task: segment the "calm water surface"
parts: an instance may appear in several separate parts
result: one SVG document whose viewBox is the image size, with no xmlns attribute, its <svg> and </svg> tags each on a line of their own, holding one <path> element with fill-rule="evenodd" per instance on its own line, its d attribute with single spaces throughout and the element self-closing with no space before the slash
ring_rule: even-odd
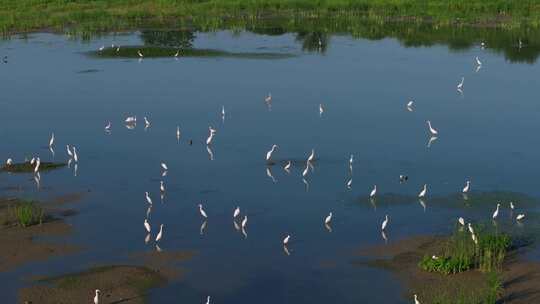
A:
<svg viewBox="0 0 540 304">
<path fill-rule="evenodd" d="M 391 219 L 387 233 L 389 242 L 417 235 L 450 232 L 458 215 L 480 221 L 489 218 L 496 204 L 495 200 L 484 208 L 465 209 L 459 198 L 454 204 L 437 204 L 447 196 L 455 197 L 468 178 L 472 181 L 473 198 L 483 192 L 499 191 L 520 193 L 533 198 L 540 196 L 538 184 L 540 138 L 538 134 L 540 107 L 538 100 L 540 65 L 511 63 L 500 55 L 477 47 L 453 53 L 444 46 L 405 48 L 394 39 L 371 41 L 335 35 L 323 54 L 305 52 L 293 35 L 268 36 L 245 33 L 197 33 L 192 46 L 238 52 L 270 52 L 294 56 L 278 59 L 213 58 L 101 59 L 87 54 L 103 45 L 141 46 L 140 34 L 108 36 L 83 43 L 52 34 L 36 34 L 27 39 L 14 38 L 0 43 L 0 55 L 8 55 L 9 63 L 0 65 L 0 159 L 11 157 L 20 162 L 27 156 L 39 155 L 42 160 L 67 161 L 65 144 L 76 144 L 80 158 L 76 177 L 71 167 L 44 174 L 38 191 L 30 175 L 0 175 L 1 195 L 47 199 L 66 193 L 91 191 L 75 206 L 81 214 L 68 219 L 76 231 L 64 240 L 84 247 L 81 253 L 27 265 L 0 276 L 7 303 L 15 301 L 18 288 L 29 283 L 23 278 L 77 271 L 95 265 L 129 262 L 131 253 L 154 250 L 152 243 L 145 245 L 143 224 L 147 207 L 143 192 L 149 191 L 155 203 L 149 220 L 154 230 L 164 223 L 163 251 L 195 250 L 196 256 L 182 265 L 186 271 L 185 277 L 149 294 L 149 303 L 201 303 L 210 294 L 214 303 L 409 303 L 408 291 L 387 271 L 355 265 L 364 259 L 355 253 L 364 246 L 384 244 L 379 227 L 386 213 Z M 249 218 L 247 238 L 233 228 L 232 213 L 237 204 Z M 128 115 L 147 116 L 153 125 L 146 130 L 141 122 L 131 131 L 122 124 Z M 313 147 L 318 158 L 305 186 L 301 176 L 305 160 Z M 280 164 L 270 167 L 275 183 L 267 174 L 264 156 L 273 144 L 280 145 L 273 158 Z M 212 149 L 214 160 L 210 160 L 205 143 L 209 124 L 218 129 Z M 538 229 L 538 218 L 530 204 L 525 211 L 532 217 L 522 228 Z M 415 197 L 425 182 L 429 188 L 425 211 Z M 441 134 L 428 148 L 427 119 Z M 344 186 L 349 178 L 348 159 L 351 153 L 355 157 L 352 190 Z M 205 231 L 200 232 L 202 221 L 196 205 L 202 202 L 209 217 Z M 54 158 L 46 147 L 52 131 L 57 138 Z M 291 233 L 290 256 L 285 255 L 280 241 Z M 376 183 L 380 196 L 374 205 L 366 197 Z M 333 211 L 332 233 L 323 227 L 323 218 Z M 159 182 L 162 178 L 168 190 L 162 204 L 159 199 Z M 288 175 L 281 167 L 287 160 L 297 161 Z M 456 84 L 465 76 L 464 94 L 456 93 Z M 168 176 L 161 178 L 160 161 L 168 163 Z M 109 119 L 112 123 L 112 134 L 105 134 L 102 129 Z M 475 73 L 475 55 L 483 61 L 483 67 Z M 384 203 L 389 193 L 398 198 L 399 203 Z M 270 91 L 273 99 L 270 109 L 263 100 Z M 414 99 L 414 112 L 408 112 L 404 104 Z M 400 185 L 398 175 L 408 174 L 409 182 Z M 510 222 L 505 200 L 502 221 Z M 182 133 L 179 143 L 174 135 L 178 124 Z M 11 191 L 7 187 L 21 185 L 23 191 Z M 222 105 L 227 110 L 224 122 L 220 115 Z M 319 116 L 318 104 L 322 103 L 326 111 Z M 539 258 L 534 249 L 530 257 Z"/>
</svg>

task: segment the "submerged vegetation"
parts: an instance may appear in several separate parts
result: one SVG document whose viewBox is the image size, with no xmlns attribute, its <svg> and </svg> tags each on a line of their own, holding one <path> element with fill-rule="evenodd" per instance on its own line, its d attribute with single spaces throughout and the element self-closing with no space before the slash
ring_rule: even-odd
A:
<svg viewBox="0 0 540 304">
<path fill-rule="evenodd" d="M 9 165 L 4 165 L 1 170 L 4 171 L 12 173 L 29 173 L 34 172 L 35 166 L 36 165 L 32 165 L 28 160 L 27 162 L 21 163 L 16 163 Z M 42 171 L 47 171 L 60 168 L 66 166 L 66 164 L 64 163 L 42 162 L 40 164 L 39 170 Z"/>
</svg>

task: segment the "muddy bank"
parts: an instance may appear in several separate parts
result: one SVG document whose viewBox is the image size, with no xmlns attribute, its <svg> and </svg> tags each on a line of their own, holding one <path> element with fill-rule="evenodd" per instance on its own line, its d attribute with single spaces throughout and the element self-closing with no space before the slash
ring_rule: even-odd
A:
<svg viewBox="0 0 540 304">
<path fill-rule="evenodd" d="M 149 289 L 161 286 L 167 282 L 167 279 L 157 271 L 141 266 L 117 265 L 119 266 L 106 266 L 93 268 L 83 272 L 56 277 L 42 279 L 36 282 L 37 284 L 33 286 L 21 289 L 19 292 L 19 303 L 67 304 L 70 303 L 91 303 L 94 296 L 95 289 L 100 289 L 101 293 L 100 303 L 145 303 L 144 299 Z"/>
<path fill-rule="evenodd" d="M 42 261 L 54 256 L 60 256 L 70 254 L 79 251 L 77 247 L 71 245 L 60 243 L 50 243 L 35 241 L 41 237 L 50 236 L 55 236 L 59 237 L 69 235 L 72 231 L 72 227 L 59 218 L 53 217 L 45 208 L 38 222 L 34 223 L 25 227 L 22 226 L 16 214 L 16 209 L 23 201 L 16 199 L 0 199 L 0 242 L 2 245 L 2 250 L 0 250 L 0 272 L 12 270 L 29 262 Z"/>
<path fill-rule="evenodd" d="M 412 295 L 417 293 L 422 303 L 481 303 L 489 292 L 489 275 L 476 270 L 472 270 L 456 274 L 446 275 L 424 271 L 417 265 L 425 254 L 436 254 L 442 250 L 446 238 L 435 236 L 420 236 L 402 240 L 386 245 L 373 246 L 368 248 L 364 248 L 357 252 L 358 256 L 363 257 L 362 261 L 353 261 L 353 264 L 382 268 L 392 272 L 404 285 L 406 292 L 403 296 L 408 299 L 412 299 Z M 530 303 L 540 303 L 540 263 L 528 262 L 521 259 L 518 252 L 512 252 L 505 262 L 501 273 L 502 291 L 498 297 L 498 302 L 515 304 Z M 368 258 L 367 262 L 364 258 Z"/>
</svg>

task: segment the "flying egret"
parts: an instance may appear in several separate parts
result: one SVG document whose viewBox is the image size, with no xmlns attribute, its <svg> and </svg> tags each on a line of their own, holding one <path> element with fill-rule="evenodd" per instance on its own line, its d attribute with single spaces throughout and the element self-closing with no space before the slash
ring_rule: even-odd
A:
<svg viewBox="0 0 540 304">
<path fill-rule="evenodd" d="M 525 218 L 525 214 L 519 214 L 518 216 L 517 214 L 516 220 L 519 221 L 520 221 Z"/>
<path fill-rule="evenodd" d="M 237 206 L 233 213 L 233 219 L 234 219 L 239 216 L 240 212 L 240 208 L 241 207 Z"/>
<path fill-rule="evenodd" d="M 207 218 L 208 218 L 207 214 L 206 213 L 203 209 L 203 208 L 202 204 L 199 204 L 198 207 L 199 207 L 199 211 L 202 216 L 202 217 Z"/>
<path fill-rule="evenodd" d="M 272 96 L 270 92 L 267 96 L 266 98 L 265 96 L 265 102 L 266 102 L 268 103 L 272 101 Z"/>
<path fill-rule="evenodd" d="M 164 224 L 161 224 L 160 227 L 159 233 L 157 235 L 155 241 L 156 242 L 160 241 L 163 235 L 163 230 Z"/>
<path fill-rule="evenodd" d="M 288 244 L 290 239 L 290 235 L 287 235 L 283 240 L 283 245 L 287 245 Z"/>
<path fill-rule="evenodd" d="M 331 211 L 329 214 L 325 219 L 324 223 L 327 225 L 331 222 L 333 214 L 332 213 Z"/>
<path fill-rule="evenodd" d="M 49 143 L 49 147 L 52 147 L 54 143 L 55 139 L 54 133 L 52 133 Z"/>
<path fill-rule="evenodd" d="M 513 211 L 515 207 L 513 203 L 513 202 L 510 202 L 510 207 Z"/>
<path fill-rule="evenodd" d="M 13 162 L 11 158 L 8 158 L 6 162 L 6 164 L 7 166 L 11 166 Z"/>
<path fill-rule="evenodd" d="M 166 171 L 168 170 L 168 166 L 165 164 L 167 163 L 161 162 L 161 164 L 160 164 L 162 169 Z"/>
<path fill-rule="evenodd" d="M 137 53 L 140 58 L 143 58 L 144 56 L 140 50 L 137 50 Z"/>
<path fill-rule="evenodd" d="M 427 122 L 430 133 L 434 136 L 438 135 L 438 131 L 432 127 L 431 123 L 432 122 L 428 120 L 425 122 Z"/>
<path fill-rule="evenodd" d="M 470 181 L 467 180 L 466 183 L 465 187 L 462 189 L 462 193 L 468 193 L 470 188 Z"/>
<path fill-rule="evenodd" d="M 243 221 L 242 219 L 241 226 L 243 230 L 245 227 L 246 227 L 248 219 L 246 215 L 245 214 Z"/>
<path fill-rule="evenodd" d="M 278 146 L 274 144 L 271 149 L 271 150 L 267 152 L 266 157 L 266 161 L 270 161 L 273 153 L 274 153 L 275 149 L 279 147 Z"/>
<path fill-rule="evenodd" d="M 421 303 L 418 299 L 417 294 L 414 294 L 414 304 L 421 304 Z"/>
<path fill-rule="evenodd" d="M 100 291 L 101 290 L 97 289 L 95 291 L 95 297 L 93 298 L 94 304 L 99 304 L 99 300 L 100 296 L 99 298 Z"/>
<path fill-rule="evenodd" d="M 315 158 L 315 152 L 313 148 L 311 151 L 311 153 L 308 158 L 307 160 L 308 162 L 312 162 Z"/>
<path fill-rule="evenodd" d="M 160 181 L 160 190 L 162 193 L 165 192 L 165 188 L 164 183 L 163 181 Z"/>
<path fill-rule="evenodd" d="M 147 201 L 149 205 L 153 205 L 153 203 L 151 197 L 150 197 L 148 192 L 145 192 L 145 196 Z"/>
<path fill-rule="evenodd" d="M 381 229 L 383 232 L 386 228 L 389 220 L 388 215 L 385 215 L 385 220 L 382 222 Z"/>
<path fill-rule="evenodd" d="M 464 217 L 459 217 L 458 220 L 459 224 L 462 224 L 460 225 L 465 226 L 465 222 L 463 218 Z"/>
<path fill-rule="evenodd" d="M 374 198 L 376 195 L 377 191 L 377 187 L 375 184 L 374 187 L 371 192 L 370 194 L 370 198 Z"/>
<path fill-rule="evenodd" d="M 36 161 L 35 170 L 34 168 L 34 173 L 38 173 L 41 162 L 39 157 L 37 157 Z"/>
<path fill-rule="evenodd" d="M 426 196 L 427 190 L 427 184 L 424 184 L 423 188 L 419 194 L 418 195 L 419 198 L 422 198 Z"/>
<path fill-rule="evenodd" d="M 461 91 L 463 89 L 464 81 L 464 77 L 462 77 L 460 83 L 458 83 L 457 88 L 457 90 Z"/>
<path fill-rule="evenodd" d="M 110 121 L 108 121 L 108 122 L 104 129 L 106 130 L 104 131 L 110 131 L 110 128 L 111 130 L 112 125 Z"/>
<path fill-rule="evenodd" d="M 474 234 L 474 230 L 472 224 L 470 223 L 468 223 L 468 229 L 471 234 Z"/>
<path fill-rule="evenodd" d="M 492 216 L 493 219 L 496 219 L 498 217 L 500 204 L 501 203 L 497 203 L 497 207 Z"/>
<path fill-rule="evenodd" d="M 75 146 L 72 146 L 73 152 L 73 158 L 75 162 L 78 162 L 78 156 L 77 151 Z"/>
<path fill-rule="evenodd" d="M 147 232 L 150 233 L 151 231 L 151 227 L 147 219 L 145 219 L 144 222 L 144 226 Z"/>
<path fill-rule="evenodd" d="M 352 185 L 352 178 L 350 178 L 346 184 L 347 188 L 350 189 L 351 189 Z"/>
</svg>

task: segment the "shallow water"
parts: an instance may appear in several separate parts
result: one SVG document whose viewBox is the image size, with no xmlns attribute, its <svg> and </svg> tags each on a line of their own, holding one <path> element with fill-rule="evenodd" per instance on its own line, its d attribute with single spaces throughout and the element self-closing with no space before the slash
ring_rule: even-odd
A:
<svg viewBox="0 0 540 304">
<path fill-rule="evenodd" d="M 80 159 L 76 177 L 72 166 L 43 174 L 39 191 L 30 175 L 0 174 L 3 196 L 20 196 L 44 199 L 71 192 L 88 192 L 74 207 L 81 213 L 68 219 L 76 230 L 65 242 L 83 245 L 82 253 L 28 265 L 0 276 L 8 302 L 16 301 L 17 288 L 29 283 L 23 279 L 36 274 L 49 275 L 75 271 L 97 264 L 128 263 L 131 253 L 153 250 L 153 243 L 146 245 L 143 224 L 147 208 L 144 192 L 149 191 L 155 203 L 149 219 L 155 232 L 164 223 L 163 250 L 196 250 L 197 256 L 182 265 L 186 270 L 185 277 L 149 294 L 150 303 L 202 302 L 210 294 L 214 303 L 313 303 L 338 302 L 409 303 L 397 280 L 385 271 L 352 264 L 360 247 L 382 243 L 380 224 L 386 213 L 391 217 L 387 234 L 388 242 L 418 234 L 450 233 L 458 215 L 476 221 L 489 220 L 498 199 L 492 194 L 482 207 L 468 208 L 458 194 L 468 178 L 472 183 L 472 199 L 497 190 L 504 194 L 501 222 L 510 225 L 508 203 L 510 199 L 532 218 L 517 229 L 538 231 L 538 216 L 534 216 L 540 191 L 537 186 L 539 141 L 536 133 L 540 108 L 536 101 L 540 64 L 511 63 L 498 53 L 476 47 L 455 52 L 444 46 L 405 48 L 393 38 L 374 41 L 334 35 L 323 53 L 307 52 L 293 34 L 269 36 L 246 33 L 198 33 L 192 42 L 194 48 L 222 50 L 233 53 L 275 53 L 287 55 L 274 57 L 208 57 L 134 59 L 89 56 L 102 45 L 141 46 L 140 33 L 104 37 L 82 42 L 51 34 L 34 34 L 27 39 L 14 38 L 0 43 L 0 55 L 8 55 L 8 63 L 0 65 L 0 138 L 0 159 L 22 160 L 35 154 L 48 161 L 67 161 L 65 144 L 76 145 Z M 247 238 L 234 229 L 231 215 L 237 204 L 248 217 Z M 313 171 L 307 175 L 308 188 L 302 180 L 304 161 L 313 147 L 317 157 Z M 280 145 L 273 158 L 279 163 L 270 167 L 275 182 L 268 176 L 264 156 L 273 144 Z M 205 145 L 209 124 L 217 129 L 211 161 Z M 441 135 L 428 147 L 426 120 L 430 120 Z M 425 182 L 429 186 L 425 209 L 415 197 Z M 202 202 L 209 218 L 203 234 L 197 204 Z M 129 115 L 136 115 L 140 121 L 134 130 L 127 129 L 122 122 Z M 354 153 L 353 184 L 349 191 L 345 184 L 349 178 L 348 159 Z M 46 148 L 51 132 L 56 136 L 55 157 Z M 332 233 L 323 226 L 323 218 L 333 211 Z M 372 204 L 367 197 L 375 183 L 380 197 Z M 159 181 L 164 180 L 167 190 L 163 204 L 159 198 Z M 296 161 L 289 175 L 281 168 L 289 159 Z M 292 235 L 286 256 L 281 241 L 288 234 Z M 169 168 L 167 176 L 161 178 L 160 161 L 165 161 Z M 463 95 L 455 90 L 462 76 L 466 78 Z M 478 55 L 484 64 L 476 73 L 474 57 Z M 147 116 L 153 124 L 146 131 L 141 117 Z M 103 129 L 108 120 L 112 122 L 112 133 L 106 134 Z M 263 100 L 270 91 L 274 100 L 269 107 Z M 413 112 L 406 111 L 406 102 L 414 99 Z M 407 183 L 399 184 L 399 174 L 409 175 Z M 24 189 L 16 192 L 4 188 L 19 185 Z M 175 136 L 177 124 L 182 130 L 180 141 Z M 220 114 L 222 105 L 227 112 L 224 121 Z M 320 116 L 318 108 L 321 102 L 326 110 Z M 534 249 L 529 256 L 539 258 Z"/>
</svg>

